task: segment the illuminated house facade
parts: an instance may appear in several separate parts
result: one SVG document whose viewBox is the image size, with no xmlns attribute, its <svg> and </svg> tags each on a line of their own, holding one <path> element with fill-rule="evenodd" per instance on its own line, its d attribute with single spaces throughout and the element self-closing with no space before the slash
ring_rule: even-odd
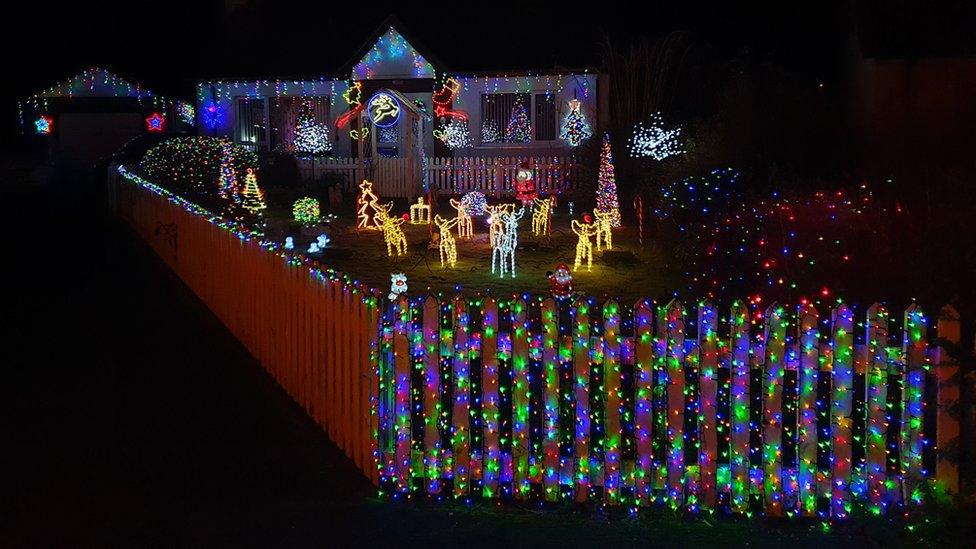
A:
<svg viewBox="0 0 976 549">
<path fill-rule="evenodd" d="M 415 153 L 425 156 L 528 156 L 571 154 L 580 137 L 596 133 L 607 118 L 607 80 L 592 72 L 563 73 L 485 74 L 451 73 L 415 47 L 395 26 L 384 25 L 337 77 L 306 80 L 214 81 L 197 84 L 198 132 L 204 135 L 227 136 L 260 152 L 296 152 L 297 128 L 315 123 L 326 128 L 330 156 L 359 158 L 365 156 L 402 157 Z"/>
</svg>

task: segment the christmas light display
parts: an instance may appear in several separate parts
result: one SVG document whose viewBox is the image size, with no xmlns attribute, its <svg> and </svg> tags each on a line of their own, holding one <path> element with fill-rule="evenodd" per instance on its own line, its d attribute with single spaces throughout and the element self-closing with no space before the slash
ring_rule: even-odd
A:
<svg viewBox="0 0 976 549">
<path fill-rule="evenodd" d="M 327 234 L 323 233 L 318 236 L 316 240 L 318 247 L 322 249 L 326 248 L 331 241 L 331 240 Z"/>
<path fill-rule="evenodd" d="M 300 155 L 315 155 L 324 153 L 332 150 L 332 144 L 329 138 L 329 131 L 327 125 L 320 123 L 315 120 L 313 113 L 304 108 L 296 121 L 292 146 L 296 153 Z"/>
<path fill-rule="evenodd" d="M 463 196 L 460 203 L 467 215 L 471 217 L 477 217 L 485 214 L 487 210 L 487 200 L 484 194 L 478 191 L 470 191 Z"/>
<path fill-rule="evenodd" d="M 524 205 L 518 212 L 501 210 L 492 215 L 497 218 L 503 229 L 491 236 L 492 254 L 492 262 L 491 273 L 494 274 L 496 270 L 496 262 L 499 269 L 499 276 L 504 279 L 506 272 L 510 271 L 512 279 L 516 277 L 515 260 L 515 253 L 518 243 L 518 223 L 525 213 Z"/>
<path fill-rule="evenodd" d="M 472 218 L 469 212 L 470 207 L 476 206 L 470 202 L 465 204 L 466 195 L 461 201 L 452 198 L 449 201 L 450 205 L 456 210 L 456 214 L 458 234 L 458 238 L 471 238 L 473 235 L 473 227 Z"/>
<path fill-rule="evenodd" d="M 368 102 L 366 108 L 372 123 L 379 128 L 386 128 L 391 127 L 397 124 L 400 118 L 401 112 L 401 107 L 399 101 L 391 94 L 384 92 L 378 92 L 372 96 Z"/>
<path fill-rule="evenodd" d="M 211 129 L 214 129 L 223 125 L 226 115 L 226 109 L 218 103 L 212 101 L 205 105 L 201 113 L 201 115 L 204 125 Z"/>
<path fill-rule="evenodd" d="M 578 237 L 576 252 L 574 263 L 574 270 L 578 270 L 585 258 L 587 266 L 587 271 L 591 271 L 593 255 L 593 244 L 591 238 L 597 234 L 597 229 L 593 224 L 588 222 L 582 223 L 574 219 L 571 222 L 571 229 Z"/>
<path fill-rule="evenodd" d="M 146 129 L 150 132 L 163 132 L 165 128 L 165 120 L 164 116 L 157 112 L 150 116 L 145 119 Z"/>
<path fill-rule="evenodd" d="M 320 249 L 317 243 L 318 242 L 310 242 L 308 250 L 307 248 L 307 253 L 313 254 L 315 253 L 319 253 Z"/>
<path fill-rule="evenodd" d="M 41 116 L 34 122 L 36 133 L 43 135 L 48 135 L 52 133 L 54 124 L 53 119 L 47 116 Z"/>
<path fill-rule="evenodd" d="M 565 118 L 561 129 L 560 138 L 564 140 L 572 147 L 577 147 L 590 137 L 592 134 L 589 124 L 581 110 L 582 104 L 577 98 L 569 101 L 569 111 Z"/>
<path fill-rule="evenodd" d="M 531 141 L 531 124 L 526 107 L 520 99 L 513 107 L 511 115 L 505 130 L 504 136 L 505 142 L 512 143 L 527 143 Z"/>
<path fill-rule="evenodd" d="M 349 133 L 351 139 L 359 141 L 365 141 L 368 137 L 370 133 L 370 127 L 364 127 L 358 130 L 350 130 Z"/>
<path fill-rule="evenodd" d="M 643 158 L 648 157 L 658 161 L 684 153 L 684 148 L 680 141 L 681 131 L 680 127 L 669 129 L 665 127 L 660 114 L 656 112 L 648 123 L 638 122 L 635 127 L 627 147 L 632 158 Z"/>
<path fill-rule="evenodd" d="M 613 217 L 612 212 L 602 212 L 598 210 L 593 211 L 595 219 L 594 225 L 595 229 L 596 245 L 598 251 L 602 251 L 604 244 L 607 250 L 612 250 L 612 229 Z"/>
<path fill-rule="evenodd" d="M 351 83 L 350 87 L 341 95 L 347 104 L 354 107 L 355 106 L 361 105 L 362 91 L 363 84 L 359 81 Z"/>
<path fill-rule="evenodd" d="M 406 237 L 401 227 L 405 221 L 402 217 L 393 217 L 389 216 L 389 209 L 379 205 L 374 201 L 371 205 L 375 212 L 374 220 L 383 232 L 388 252 L 388 256 L 392 257 L 395 251 L 397 255 L 406 255 L 407 251 L 407 242 Z"/>
<path fill-rule="evenodd" d="M 395 300 L 401 295 L 405 294 L 408 288 L 406 275 L 403 273 L 393 273 L 391 276 L 391 287 L 390 292 L 388 295 L 388 299 Z"/>
<path fill-rule="evenodd" d="M 140 162 L 140 169 L 146 176 L 167 186 L 172 190 L 217 210 L 223 210 L 233 218 L 234 207 L 239 200 L 239 182 L 248 169 L 258 166 L 256 154 L 244 147 L 222 138 L 197 136 L 168 139 L 150 149 Z"/>
<path fill-rule="evenodd" d="M 428 224 L 431 220 L 431 207 L 429 204 L 425 204 L 425 200 L 423 196 L 419 196 L 416 203 L 411 205 L 409 210 L 411 224 Z"/>
<path fill-rule="evenodd" d="M 284 245 L 283 245 L 285 250 L 293 250 L 294 248 L 294 238 L 291 236 L 287 236 L 284 241 Z"/>
<path fill-rule="evenodd" d="M 495 143 L 499 142 L 501 135 L 498 127 L 494 120 L 488 119 L 490 120 L 483 120 L 481 130 L 481 143 Z"/>
<path fill-rule="evenodd" d="M 548 197 L 543 199 L 535 198 L 533 202 L 534 206 L 532 214 L 532 231 L 535 236 L 548 235 L 551 212 L 551 207 L 553 203 L 553 197 Z"/>
<path fill-rule="evenodd" d="M 257 178 L 253 168 L 248 168 L 244 180 L 244 187 L 241 193 L 242 195 L 241 206 L 253 215 L 260 216 L 266 206 L 264 199 L 264 194 L 258 185 Z"/>
<path fill-rule="evenodd" d="M 521 162 L 516 172 L 516 178 L 514 183 L 514 187 L 516 192 L 516 199 L 520 201 L 523 205 L 529 205 L 538 195 L 535 182 L 533 176 L 533 170 L 527 162 Z"/>
<path fill-rule="evenodd" d="M 182 123 L 192 126 L 195 124 L 196 118 L 196 112 L 195 108 L 191 103 L 183 102 L 178 102 L 177 115 Z"/>
<path fill-rule="evenodd" d="M 294 220 L 305 225 L 309 225 L 318 223 L 320 216 L 320 207 L 317 199 L 309 197 L 302 197 L 294 202 L 292 210 Z"/>
<path fill-rule="evenodd" d="M 452 150 L 456 150 L 471 147 L 472 145 L 467 119 L 456 118 L 458 119 L 452 119 L 443 126 L 433 132 L 434 137 L 443 142 L 446 146 Z"/>
<path fill-rule="evenodd" d="M 417 50 L 413 48 L 397 30 L 391 27 L 376 42 L 358 63 L 353 67 L 352 74 L 358 80 L 362 80 L 376 78 L 378 74 L 387 74 L 391 72 L 400 77 L 415 78 L 432 78 L 436 75 L 434 68 Z"/>
<path fill-rule="evenodd" d="M 600 158 L 600 162 L 596 195 L 597 210 L 610 214 L 612 227 L 620 227 L 620 220 L 619 205 L 610 140 L 608 133 L 604 135 Z"/>
<path fill-rule="evenodd" d="M 459 222 L 459 218 L 456 217 L 449 220 L 446 220 L 438 215 L 434 215 L 434 224 L 439 228 L 439 239 L 438 244 L 441 266 L 444 267 L 446 262 L 452 269 L 456 266 L 457 257 L 456 242 L 451 231 Z"/>
<path fill-rule="evenodd" d="M 379 225 L 375 220 L 375 216 L 376 210 L 374 206 L 380 198 L 372 192 L 372 182 L 364 179 L 359 186 L 360 191 L 357 197 L 357 230 L 367 230 L 380 229 Z M 392 207 L 392 202 L 385 207 L 388 209 Z"/>
</svg>

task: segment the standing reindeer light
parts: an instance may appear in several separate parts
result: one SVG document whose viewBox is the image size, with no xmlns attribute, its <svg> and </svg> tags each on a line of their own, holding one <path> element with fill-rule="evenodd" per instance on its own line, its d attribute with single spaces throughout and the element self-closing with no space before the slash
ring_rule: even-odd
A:
<svg viewBox="0 0 976 549">
<path fill-rule="evenodd" d="M 492 257 L 492 274 L 495 273 L 497 263 L 500 258 L 499 274 L 503 279 L 510 266 L 511 277 L 515 278 L 516 274 L 515 263 L 515 253 L 518 243 L 518 223 L 526 211 L 524 205 L 518 212 L 501 211 L 497 215 L 500 219 L 503 230 L 494 234 L 491 243 L 493 248 Z"/>
</svg>

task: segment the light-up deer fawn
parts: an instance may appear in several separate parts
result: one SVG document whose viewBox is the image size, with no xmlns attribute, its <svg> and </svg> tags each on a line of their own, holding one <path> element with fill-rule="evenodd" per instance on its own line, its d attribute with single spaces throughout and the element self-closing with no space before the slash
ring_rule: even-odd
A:
<svg viewBox="0 0 976 549">
<path fill-rule="evenodd" d="M 601 244 L 605 244 L 607 250 L 612 250 L 612 236 L 613 216 L 612 212 L 602 212 L 598 210 L 594 210 L 595 221 L 594 226 L 596 230 L 596 244 L 598 252 L 603 250 Z"/>
<path fill-rule="evenodd" d="M 500 259 L 500 277 L 504 277 L 510 266 L 512 279 L 516 276 L 515 261 L 515 253 L 518 243 L 518 223 L 526 211 L 524 206 L 517 212 L 502 211 L 494 215 L 499 217 L 502 224 L 502 230 L 495 233 L 492 242 L 493 251 L 492 256 L 492 275 L 495 271 L 497 259 Z"/>
<path fill-rule="evenodd" d="M 449 202 L 452 207 L 456 209 L 457 213 L 456 217 L 458 233 L 458 238 L 471 238 L 473 235 L 473 225 L 471 217 L 467 212 L 464 205 L 459 201 L 452 198 Z"/>
<path fill-rule="evenodd" d="M 384 236 L 388 251 L 388 255 L 392 257 L 395 248 L 397 255 L 405 255 L 407 252 L 407 241 L 401 226 L 404 222 L 404 218 L 394 217 L 390 217 L 388 213 L 390 208 L 379 205 L 374 202 L 372 204 L 376 212 L 374 220 L 379 227 L 383 230 Z"/>
<path fill-rule="evenodd" d="M 597 229 L 592 223 L 581 223 L 575 219 L 570 222 L 572 230 L 579 238 L 577 244 L 574 268 L 578 270 L 584 258 L 587 260 L 587 271 L 591 270 L 593 254 L 593 244 L 590 239 L 597 234 Z"/>
<path fill-rule="evenodd" d="M 451 231 L 456 224 L 460 223 L 457 217 L 447 220 L 436 214 L 433 221 L 439 229 L 439 250 L 441 266 L 444 267 L 445 261 L 449 264 L 451 268 L 455 268 L 457 257 L 456 242 Z"/>
</svg>

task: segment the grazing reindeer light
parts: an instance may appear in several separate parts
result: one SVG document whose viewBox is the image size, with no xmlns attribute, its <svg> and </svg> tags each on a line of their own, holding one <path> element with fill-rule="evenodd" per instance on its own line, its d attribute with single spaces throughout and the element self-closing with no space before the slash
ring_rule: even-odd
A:
<svg viewBox="0 0 976 549">
<path fill-rule="evenodd" d="M 389 256 L 393 257 L 395 248 L 397 255 L 405 255 L 407 252 L 407 241 L 401 226 L 404 222 L 404 218 L 391 218 L 388 213 L 391 206 L 382 206 L 378 205 L 374 202 L 370 204 L 376 212 L 374 219 L 377 225 L 383 230 Z"/>
<path fill-rule="evenodd" d="M 456 209 L 457 213 L 456 217 L 458 233 L 458 238 L 471 238 L 473 235 L 473 225 L 472 220 L 465 207 L 460 201 L 452 198 L 449 202 L 452 207 Z"/>
<path fill-rule="evenodd" d="M 577 243 L 574 269 L 579 269 L 583 259 L 585 258 L 587 262 L 587 270 L 590 271 L 592 266 L 593 250 L 593 245 L 590 239 L 597 234 L 597 228 L 590 222 L 581 223 L 575 219 L 570 222 L 572 230 L 579 238 Z"/>
<path fill-rule="evenodd" d="M 612 239 L 613 215 L 613 211 L 602 212 L 598 210 L 593 210 L 596 220 L 594 224 L 597 250 L 602 251 L 601 244 L 605 244 L 607 250 L 612 250 Z"/>
<path fill-rule="evenodd" d="M 553 198 L 548 197 L 543 199 L 537 198 L 533 199 L 534 207 L 532 215 L 532 231 L 535 236 L 547 235 L 549 228 L 549 221 Z"/>
<path fill-rule="evenodd" d="M 456 224 L 459 223 L 459 218 L 456 217 L 447 221 L 439 215 L 434 215 L 434 222 L 438 227 L 440 231 L 439 236 L 439 250 L 441 266 L 444 267 L 445 263 L 445 258 L 451 268 L 455 268 L 457 257 L 456 242 L 451 231 Z"/>
<path fill-rule="evenodd" d="M 502 211 L 492 217 L 499 217 L 503 227 L 500 232 L 496 232 L 491 242 L 493 247 L 492 260 L 492 274 L 495 273 L 497 259 L 500 259 L 500 277 L 504 277 L 509 267 L 511 271 L 511 277 L 515 278 L 516 274 L 515 265 L 515 252 L 518 242 L 518 223 L 526 211 L 524 206 L 517 212 Z"/>
</svg>

